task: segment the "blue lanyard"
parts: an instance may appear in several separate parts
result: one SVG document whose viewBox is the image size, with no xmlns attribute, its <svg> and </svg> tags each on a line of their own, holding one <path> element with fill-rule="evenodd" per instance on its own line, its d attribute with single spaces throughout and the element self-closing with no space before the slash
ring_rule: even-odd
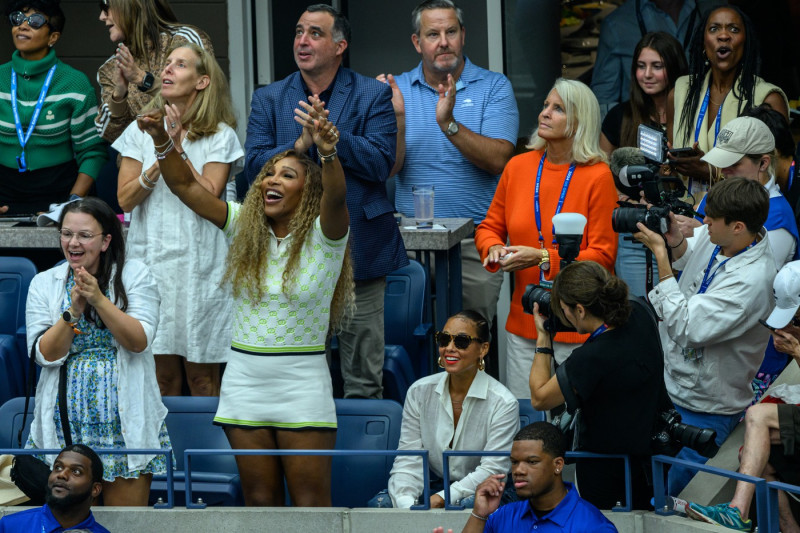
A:
<svg viewBox="0 0 800 533">
<path fill-rule="evenodd" d="M 712 254 L 706 269 L 705 268 L 704 276 L 697 294 L 704 294 L 721 268 L 731 259 L 735 257 L 756 245 L 757 241 L 754 241 L 745 248 L 736 253 L 733 257 L 727 258 L 719 264 L 710 276 L 711 267 L 721 248 L 720 246 L 716 246 Z"/>
<path fill-rule="evenodd" d="M 695 131 L 694 141 L 698 142 L 702 124 L 707 110 L 710 98 L 710 85 L 707 90 L 698 115 Z M 724 102 L 724 98 L 723 101 L 720 105 L 717 112 L 716 118 L 714 142 L 713 145 L 716 145 L 717 136 L 718 136 L 721 124 L 721 113 Z"/>
<path fill-rule="evenodd" d="M 587 340 L 587 342 L 591 341 L 598 336 L 604 332 L 608 329 L 608 325 L 604 323 L 600 326 L 592 333 L 591 334 Z"/>
<path fill-rule="evenodd" d="M 25 157 L 25 147 L 34 129 L 39 117 L 43 104 L 54 74 L 57 64 L 54 64 L 49 70 L 43 85 L 27 130 L 23 135 L 22 127 L 18 111 L 17 98 L 17 77 L 16 73 L 12 68 L 11 75 L 11 101 L 15 122 L 16 131 L 22 150 L 21 154 L 17 158 L 18 168 L 19 172 L 23 172 L 27 171 L 27 167 Z"/>
<path fill-rule="evenodd" d="M 539 194 L 541 177 L 546 156 L 546 150 L 540 160 L 536 177 L 534 200 L 535 219 L 541 247 L 544 248 L 544 239 L 542 229 Z M 572 163 L 568 170 L 564 181 L 555 213 L 556 215 L 560 213 L 573 175 L 575 170 L 575 163 Z M 554 246 L 557 242 L 555 236 L 555 229 L 553 226 L 552 233 L 552 243 Z"/>
<path fill-rule="evenodd" d="M 790 166 L 788 179 L 787 190 L 787 194 L 789 190 L 791 190 L 796 169 L 796 161 L 793 160 Z"/>
</svg>

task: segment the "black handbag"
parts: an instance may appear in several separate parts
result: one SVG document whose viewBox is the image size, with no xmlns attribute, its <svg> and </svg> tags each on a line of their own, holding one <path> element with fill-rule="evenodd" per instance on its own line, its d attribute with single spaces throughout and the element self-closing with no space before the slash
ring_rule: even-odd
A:
<svg viewBox="0 0 800 533">
<path fill-rule="evenodd" d="M 51 470 L 47 463 L 32 455 L 17 455 L 14 459 L 10 474 L 11 480 L 30 500 L 29 504 L 33 506 L 40 506 L 45 504 L 48 480 Z M 66 405 L 66 379 L 67 361 L 62 364 L 59 373 L 59 380 L 58 397 L 61 422 L 66 444 L 70 446 L 72 442 Z M 33 389 L 36 375 L 35 350 L 36 344 L 44 332 L 37 336 L 32 345 L 30 356 L 26 395 L 22 425 L 18 433 L 18 446 L 22 448 L 22 434 L 26 425 L 29 404 Z"/>
</svg>

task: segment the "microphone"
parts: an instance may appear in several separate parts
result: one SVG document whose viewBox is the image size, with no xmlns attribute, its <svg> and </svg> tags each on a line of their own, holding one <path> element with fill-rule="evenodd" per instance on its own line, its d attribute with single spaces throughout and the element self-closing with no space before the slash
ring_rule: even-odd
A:
<svg viewBox="0 0 800 533">
<path fill-rule="evenodd" d="M 632 165 L 639 166 L 645 165 L 646 161 L 642 151 L 634 147 L 622 147 L 613 151 L 610 157 L 609 166 L 614 177 L 619 177 L 621 169 L 626 166 Z"/>
</svg>

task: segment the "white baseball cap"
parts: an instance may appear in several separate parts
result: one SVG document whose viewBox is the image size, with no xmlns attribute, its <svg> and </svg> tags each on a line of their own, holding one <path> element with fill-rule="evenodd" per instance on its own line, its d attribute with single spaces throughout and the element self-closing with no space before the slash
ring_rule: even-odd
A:
<svg viewBox="0 0 800 533">
<path fill-rule="evenodd" d="M 739 117 L 727 123 L 720 131 L 717 137 L 716 146 L 700 159 L 720 169 L 729 167 L 735 164 L 745 155 L 755 155 L 768 154 L 774 151 L 775 147 L 774 137 L 767 125 L 762 121 L 753 117 Z"/>
<path fill-rule="evenodd" d="M 775 278 L 773 285 L 773 291 L 776 302 L 776 306 L 766 321 L 769 326 L 776 328 L 782 328 L 787 326 L 800 308 L 800 260 L 787 263 L 778 273 Z"/>
</svg>

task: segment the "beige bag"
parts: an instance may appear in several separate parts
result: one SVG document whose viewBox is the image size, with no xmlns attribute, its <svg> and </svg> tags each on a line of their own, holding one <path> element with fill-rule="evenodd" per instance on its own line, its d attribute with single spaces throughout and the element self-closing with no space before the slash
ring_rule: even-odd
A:
<svg viewBox="0 0 800 533">
<path fill-rule="evenodd" d="M 10 474 L 14 456 L 12 455 L 0 455 L 0 506 L 11 506 L 20 504 L 29 501 L 30 498 L 23 493 L 11 480 Z"/>
</svg>

